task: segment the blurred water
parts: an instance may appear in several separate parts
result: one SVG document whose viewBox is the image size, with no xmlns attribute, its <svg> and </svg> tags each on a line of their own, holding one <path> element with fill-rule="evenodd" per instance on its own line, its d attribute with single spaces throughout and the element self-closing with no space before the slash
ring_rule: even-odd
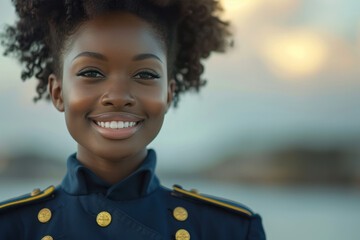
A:
<svg viewBox="0 0 360 240">
<path fill-rule="evenodd" d="M 195 188 L 205 193 L 214 195 L 240 202 L 250 207 L 256 212 L 261 214 L 268 239 L 283 240 L 301 240 L 305 239 L 332 240 L 344 239 L 345 240 L 360 239 L 359 223 L 360 209 L 360 192 L 354 190 L 335 188 L 316 188 L 290 187 L 286 188 L 282 187 L 266 187 L 243 185 L 235 185 L 216 182 L 206 180 L 170 179 L 166 178 L 161 182 L 166 186 L 171 188 L 173 184 L 180 184 L 186 189 Z M 43 188 L 61 181 L 49 179 L 50 180 L 22 181 L 0 182 L 0 200 L 30 192 L 34 188 L 38 187 Z"/>
</svg>

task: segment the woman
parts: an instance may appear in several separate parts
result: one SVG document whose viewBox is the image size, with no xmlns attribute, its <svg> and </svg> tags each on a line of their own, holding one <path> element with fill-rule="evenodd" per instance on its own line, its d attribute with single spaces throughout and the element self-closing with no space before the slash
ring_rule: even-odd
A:
<svg viewBox="0 0 360 240">
<path fill-rule="evenodd" d="M 36 190 L 29 194 L 0 204 L 0 239 L 169 239 L 265 239 L 260 216 L 241 205 L 188 191 L 176 185 L 172 191 L 162 186 L 154 173 L 156 158 L 154 150 L 146 148 L 160 130 L 166 113 L 170 106 L 178 103 L 180 93 L 193 89 L 197 90 L 206 83 L 200 77 L 203 71 L 201 60 L 208 57 L 212 51 L 224 51 L 229 38 L 228 24 L 216 16 L 221 11 L 218 3 L 212 0 L 193 1 L 187 0 L 160 1 L 142 0 L 106 0 L 70 1 L 19 0 L 14 2 L 19 19 L 15 26 L 8 26 L 3 43 L 7 54 L 14 54 L 25 66 L 22 75 L 23 80 L 35 76 L 38 81 L 36 101 L 41 99 L 49 88 L 49 97 L 57 110 L 64 113 L 68 131 L 78 144 L 78 150 L 68 158 L 68 171 L 61 185 L 55 188 L 51 187 L 43 191 Z"/>
</svg>

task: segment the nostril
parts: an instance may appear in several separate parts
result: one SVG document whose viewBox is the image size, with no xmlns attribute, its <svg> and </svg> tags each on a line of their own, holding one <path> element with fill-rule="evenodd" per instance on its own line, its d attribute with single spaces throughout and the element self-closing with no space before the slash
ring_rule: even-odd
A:
<svg viewBox="0 0 360 240">
<path fill-rule="evenodd" d="M 112 106 L 117 108 L 126 107 L 130 107 L 134 105 L 136 103 L 132 101 L 123 101 L 119 100 L 115 100 L 113 101 L 102 101 L 102 104 L 105 106 Z"/>
<path fill-rule="evenodd" d="M 100 101 L 103 106 L 112 106 L 117 108 L 128 107 L 134 106 L 136 101 L 135 99 L 130 93 L 126 91 L 121 91 L 123 92 L 117 91 L 118 92 L 112 91 L 114 92 L 109 92 L 107 93 L 102 96 Z"/>
</svg>

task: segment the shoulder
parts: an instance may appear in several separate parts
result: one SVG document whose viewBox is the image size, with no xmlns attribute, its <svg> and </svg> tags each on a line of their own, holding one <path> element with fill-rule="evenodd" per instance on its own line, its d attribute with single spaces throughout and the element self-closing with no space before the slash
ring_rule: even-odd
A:
<svg viewBox="0 0 360 240">
<path fill-rule="evenodd" d="M 208 229 L 209 226 L 213 226 L 211 232 L 215 237 L 209 236 L 209 239 L 221 239 L 225 231 L 228 236 L 232 236 L 234 239 L 261 240 L 265 239 L 265 235 L 260 215 L 255 212 L 243 204 L 222 198 L 202 193 L 196 190 L 186 190 L 178 185 L 174 185 L 172 190 L 168 189 L 171 197 L 170 204 L 174 218 L 182 220 L 181 218 L 185 219 L 189 223 L 199 225 L 199 229 Z M 203 232 L 204 236 L 209 233 Z"/>
<path fill-rule="evenodd" d="M 201 193 L 197 190 L 193 189 L 189 191 L 184 189 L 179 185 L 174 185 L 173 188 L 172 195 L 186 200 L 198 202 L 200 204 L 215 207 L 215 208 L 227 211 L 246 217 L 250 217 L 255 215 L 255 213 L 248 207 L 242 204 L 233 201 L 218 197 L 202 193 Z"/>
<path fill-rule="evenodd" d="M 35 189 L 31 192 L 18 197 L 12 198 L 8 200 L 0 202 L 0 239 L 3 240 L 18 239 L 22 239 L 26 228 L 33 226 L 32 224 L 34 216 L 38 215 L 39 210 L 42 209 L 44 204 L 52 199 L 54 199 L 56 190 L 54 186 L 51 186 L 43 190 Z"/>
<path fill-rule="evenodd" d="M 34 189 L 31 193 L 29 193 L 7 200 L 0 202 L 0 215 L 12 209 L 18 209 L 22 207 L 35 204 L 44 201 L 51 199 L 55 197 L 55 186 L 51 186 L 43 190 L 38 189 Z"/>
</svg>

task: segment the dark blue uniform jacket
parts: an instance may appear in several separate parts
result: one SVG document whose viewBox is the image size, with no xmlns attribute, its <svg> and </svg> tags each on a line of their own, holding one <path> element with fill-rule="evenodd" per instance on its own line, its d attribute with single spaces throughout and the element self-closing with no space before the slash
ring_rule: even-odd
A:
<svg viewBox="0 0 360 240">
<path fill-rule="evenodd" d="M 68 158 L 68 172 L 60 186 L 46 189 L 0 203 L 0 240 L 41 240 L 82 239 L 91 240 L 95 239 L 128 240 L 158 240 L 162 239 L 193 240 L 217 240 L 221 239 L 242 240 L 261 240 L 265 238 L 260 216 L 241 205 L 194 192 L 187 191 L 175 185 L 173 190 L 161 186 L 158 179 L 154 173 L 156 161 L 156 156 L 154 150 L 148 150 L 148 154 L 142 165 L 128 177 L 117 184 L 111 185 L 98 178 L 95 174 L 78 162 L 75 153 Z M 100 216 L 102 212 L 106 214 Z"/>
</svg>

